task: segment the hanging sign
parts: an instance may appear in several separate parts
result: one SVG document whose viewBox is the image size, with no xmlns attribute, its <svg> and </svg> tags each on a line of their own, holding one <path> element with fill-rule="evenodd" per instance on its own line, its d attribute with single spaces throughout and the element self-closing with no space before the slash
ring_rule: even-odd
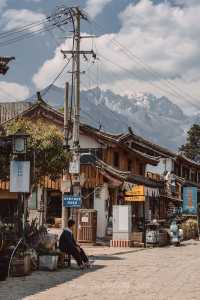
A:
<svg viewBox="0 0 200 300">
<path fill-rule="evenodd" d="M 20 161 L 12 160 L 10 166 L 10 192 L 25 193 L 29 193 L 30 191 L 30 161 Z"/>
<path fill-rule="evenodd" d="M 184 187 L 183 190 L 183 211 L 182 209 L 183 214 L 196 215 L 197 213 L 197 187 Z"/>
<path fill-rule="evenodd" d="M 79 174 L 80 172 L 80 155 L 76 153 L 74 153 L 72 157 L 72 159 L 69 164 L 69 173 L 72 174 Z"/>
<path fill-rule="evenodd" d="M 62 180 L 61 183 L 61 189 L 62 193 L 69 193 L 71 189 L 71 182 L 69 178 L 65 175 L 64 175 Z"/>
<path fill-rule="evenodd" d="M 144 202 L 145 200 L 145 190 L 143 185 L 136 185 L 132 187 L 130 191 L 125 192 L 125 201 L 136 202 Z"/>
<path fill-rule="evenodd" d="M 63 197 L 63 205 L 64 207 L 79 208 L 81 207 L 81 197 L 79 196 L 70 195 L 64 194 Z"/>
</svg>

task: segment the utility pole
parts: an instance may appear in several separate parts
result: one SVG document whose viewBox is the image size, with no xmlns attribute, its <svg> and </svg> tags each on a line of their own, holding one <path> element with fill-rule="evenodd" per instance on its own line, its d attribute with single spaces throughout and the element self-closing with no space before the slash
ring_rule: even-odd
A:
<svg viewBox="0 0 200 300">
<path fill-rule="evenodd" d="M 73 20 L 74 28 L 74 48 L 71 50 L 61 50 L 64 56 L 68 55 L 72 55 L 73 62 L 72 63 L 73 66 L 72 73 L 74 77 L 75 84 L 74 93 L 75 98 L 73 108 L 73 116 L 72 143 L 70 146 L 70 154 L 69 173 L 71 180 L 72 185 L 71 192 L 72 192 L 71 199 L 73 200 L 74 206 L 71 206 L 72 210 L 72 216 L 76 221 L 76 209 L 81 207 L 80 201 L 81 197 L 80 174 L 80 72 L 81 74 L 80 65 L 80 58 L 82 54 L 85 58 L 87 54 L 88 55 L 92 55 L 93 59 L 96 59 L 96 55 L 93 50 L 89 51 L 80 50 L 81 38 L 81 19 L 87 20 L 87 18 L 81 11 L 78 6 L 74 8 L 71 8 L 71 12 Z"/>
<path fill-rule="evenodd" d="M 65 89 L 64 106 L 64 143 L 65 141 L 64 146 L 66 147 L 65 150 L 69 150 L 67 149 L 68 145 L 68 118 L 69 118 L 68 113 L 68 100 L 69 88 L 69 84 L 67 81 L 65 84 Z"/>
<path fill-rule="evenodd" d="M 67 81 L 65 84 L 65 88 L 64 105 L 64 148 L 66 153 L 68 153 L 69 149 L 68 142 L 68 129 L 69 131 L 68 125 L 69 117 L 68 112 L 69 108 L 68 103 L 69 85 L 69 84 Z M 68 179 L 67 176 L 67 171 L 65 170 L 63 170 L 63 176 L 62 199 L 62 228 L 65 228 L 67 225 L 67 220 L 69 216 L 68 210 L 69 209 L 64 206 L 64 196 L 67 191 L 67 187 L 65 185 Z"/>
<path fill-rule="evenodd" d="M 81 37 L 80 32 L 81 28 L 81 19 L 87 20 L 86 16 L 82 13 L 78 6 L 71 9 L 74 21 L 74 43 L 75 41 L 74 49 L 70 50 L 61 50 L 64 56 L 68 55 L 68 54 L 72 55 L 73 61 L 74 70 L 72 70 L 74 75 L 75 81 L 75 92 L 74 90 L 75 98 L 73 112 L 73 133 L 72 138 L 71 155 L 72 159 L 71 159 L 69 168 L 69 172 L 73 177 L 75 184 L 73 187 L 73 194 L 80 197 L 80 140 L 80 134 L 79 130 L 80 124 L 80 72 L 81 74 L 80 67 L 80 56 L 92 55 L 93 58 L 96 59 L 96 55 L 93 50 L 89 51 L 80 50 Z"/>
</svg>

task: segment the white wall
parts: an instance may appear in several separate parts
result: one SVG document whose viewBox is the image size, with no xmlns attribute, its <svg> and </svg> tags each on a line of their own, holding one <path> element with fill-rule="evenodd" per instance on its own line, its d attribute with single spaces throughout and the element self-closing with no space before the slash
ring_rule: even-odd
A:
<svg viewBox="0 0 200 300">
<path fill-rule="evenodd" d="M 106 200 L 108 200 L 109 196 L 108 186 L 109 185 L 105 184 L 101 187 L 98 188 L 100 189 L 97 194 L 96 192 L 94 195 L 94 209 L 97 210 L 97 238 L 101 238 L 105 237 L 107 224 L 107 217 L 108 213 L 106 209 Z"/>
<path fill-rule="evenodd" d="M 83 134 L 80 134 L 80 148 L 83 149 L 87 149 L 85 148 L 92 149 L 100 148 L 103 146 L 99 143 L 93 138 Z M 69 144 L 72 145 L 72 140 L 71 141 L 70 139 Z"/>
</svg>

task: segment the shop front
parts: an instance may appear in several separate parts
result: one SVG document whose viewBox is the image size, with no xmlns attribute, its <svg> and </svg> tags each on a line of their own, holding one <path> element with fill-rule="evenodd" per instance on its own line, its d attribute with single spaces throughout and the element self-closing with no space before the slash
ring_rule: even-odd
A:
<svg viewBox="0 0 200 300">
<path fill-rule="evenodd" d="M 124 196 L 123 203 L 117 206 L 119 207 L 114 209 L 117 215 L 118 216 L 113 217 L 113 231 L 112 246 L 123 244 L 130 246 L 146 246 L 146 237 L 147 225 L 152 222 L 157 215 L 158 207 L 159 191 L 159 187 L 147 186 L 143 184 L 138 184 L 125 181 L 122 187 Z M 120 221 L 123 225 L 124 220 L 129 220 L 126 229 L 129 232 L 120 231 L 120 227 L 117 229 L 115 221 L 119 219 L 118 214 L 120 217 Z M 123 237 L 125 238 L 123 243 Z"/>
</svg>

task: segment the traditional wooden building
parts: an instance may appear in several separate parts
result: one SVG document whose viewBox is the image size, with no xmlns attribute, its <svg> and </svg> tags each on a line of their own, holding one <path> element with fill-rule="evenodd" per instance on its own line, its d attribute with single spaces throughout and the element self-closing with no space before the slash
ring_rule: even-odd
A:
<svg viewBox="0 0 200 300">
<path fill-rule="evenodd" d="M 162 182 L 164 184 L 160 190 L 160 195 L 159 204 L 156 206 L 158 210 L 155 215 L 159 215 L 159 219 L 166 219 L 171 213 L 173 211 L 182 207 L 183 193 L 183 188 L 188 186 L 200 188 L 200 164 L 196 162 L 185 157 L 183 153 L 176 153 L 158 145 L 146 140 L 141 137 L 136 135 L 132 132 L 127 133 L 121 139 L 122 142 L 134 148 L 147 154 L 157 158 L 160 162 L 155 166 L 147 164 L 146 169 L 146 176 Z"/>
<path fill-rule="evenodd" d="M 99 211 L 97 234 L 101 237 L 105 236 L 106 226 L 112 213 L 112 205 L 124 203 L 123 193 L 126 189 L 139 184 L 145 186 L 148 191 L 158 190 L 158 182 L 153 179 L 145 177 L 146 165 L 156 166 L 159 161 L 157 156 L 146 153 L 141 149 L 134 148 L 129 144 L 123 142 L 126 135 L 122 134 L 115 135 L 103 132 L 85 124 L 81 124 L 80 129 L 81 166 L 82 190 L 82 204 L 83 208 L 95 208 Z M 61 218 L 62 208 L 62 195 L 61 190 L 62 182 L 61 178 L 55 181 L 48 178 L 43 178 L 37 189 L 33 190 L 29 200 L 29 204 L 30 216 L 40 218 L 45 214 L 45 220 L 53 223 L 57 218 Z M 10 119 L 23 118 L 35 122 L 39 120 L 46 123 L 48 129 L 48 124 L 54 124 L 63 132 L 64 115 L 50 106 L 38 96 L 38 101 L 34 104 Z M 7 193 L 6 199 L 10 198 L 9 187 L 9 182 L 4 183 L 3 180 L 0 184 L 0 194 Z M 8 120 L 1 125 L 4 126 L 10 121 Z M 138 210 L 138 217 L 142 214 Z"/>
</svg>

